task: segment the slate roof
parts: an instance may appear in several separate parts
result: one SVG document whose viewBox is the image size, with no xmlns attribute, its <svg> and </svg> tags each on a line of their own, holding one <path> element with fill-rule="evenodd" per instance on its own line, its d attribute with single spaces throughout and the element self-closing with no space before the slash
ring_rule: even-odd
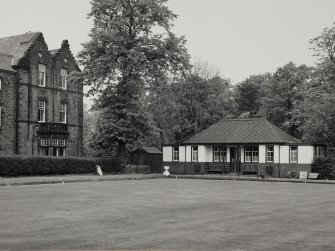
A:
<svg viewBox="0 0 335 251">
<path fill-rule="evenodd" d="M 16 72 L 15 71 L 12 67 L 13 56 L 9 55 L 3 54 L 0 53 L 0 69 L 8 71 Z"/>
<path fill-rule="evenodd" d="M 17 64 L 19 60 L 23 57 L 26 52 L 31 46 L 37 37 L 41 35 L 43 33 L 38 32 L 35 32 L 31 33 L 27 33 L 19 35 L 7 37 L 0 38 L 0 69 L 9 70 L 13 70 L 11 66 Z M 10 61 L 9 57 L 11 57 Z"/>
<path fill-rule="evenodd" d="M 191 138 L 183 142 L 183 144 L 222 144 L 255 143 L 302 143 L 300 140 L 296 139 L 279 128 L 263 118 L 254 118 L 250 119 L 224 119 L 220 121 L 208 128 Z"/>
<path fill-rule="evenodd" d="M 161 154 L 163 153 L 158 149 L 154 147 L 142 147 L 142 150 L 146 152 L 146 153 Z"/>
</svg>

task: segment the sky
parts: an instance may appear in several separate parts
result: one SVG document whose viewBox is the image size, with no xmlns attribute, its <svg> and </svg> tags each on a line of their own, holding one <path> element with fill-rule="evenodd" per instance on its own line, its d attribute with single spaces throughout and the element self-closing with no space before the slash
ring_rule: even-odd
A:
<svg viewBox="0 0 335 251">
<path fill-rule="evenodd" d="M 178 15 L 172 30 L 179 36 L 184 35 L 187 41 L 187 47 L 193 61 L 203 61 L 218 69 L 224 77 L 231 79 L 234 85 L 253 74 L 272 72 L 291 61 L 299 65 L 303 64 L 312 65 L 316 60 L 310 48 L 309 40 L 321 34 L 324 28 L 332 25 L 335 20 L 335 0 L 169 0 L 168 4 L 171 10 Z M 89 40 L 89 34 L 93 21 L 86 18 L 90 10 L 90 0 L 0 0 L 0 37 L 22 34 L 31 31 L 41 31 L 50 49 L 60 48 L 61 41 L 68 38 L 72 52 L 75 56 L 82 48 L 81 44 Z"/>
</svg>

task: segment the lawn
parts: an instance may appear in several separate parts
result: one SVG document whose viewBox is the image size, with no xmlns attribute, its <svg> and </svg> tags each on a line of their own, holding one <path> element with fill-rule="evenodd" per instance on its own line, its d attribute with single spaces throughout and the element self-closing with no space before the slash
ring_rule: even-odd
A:
<svg viewBox="0 0 335 251">
<path fill-rule="evenodd" d="M 331 185 L 239 181 L 164 179 L 151 180 L 96 182 L 8 187 L 0 187 L 0 250 L 53 250 L 78 249 L 82 250 L 99 249 L 132 249 L 151 250 L 155 249 L 172 250 L 335 250 L 335 186 Z"/>
</svg>

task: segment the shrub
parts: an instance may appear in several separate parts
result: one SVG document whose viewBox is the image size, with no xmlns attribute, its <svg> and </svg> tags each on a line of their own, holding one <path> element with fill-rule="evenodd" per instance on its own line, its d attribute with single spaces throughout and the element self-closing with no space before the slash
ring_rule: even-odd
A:
<svg viewBox="0 0 335 251">
<path fill-rule="evenodd" d="M 319 179 L 335 179 L 335 161 L 334 159 L 326 158 L 317 158 L 312 165 L 312 172 L 319 173 Z"/>
<path fill-rule="evenodd" d="M 8 177 L 21 176 L 53 175 L 77 174 L 81 174 L 96 173 L 96 165 L 101 163 L 103 172 L 110 173 L 117 173 L 123 171 L 117 161 L 109 159 L 103 159 L 105 160 L 90 158 L 64 157 L 50 157 L 32 156 L 12 155 L 10 156 L 0 156 L 0 176 Z"/>
<path fill-rule="evenodd" d="M 102 171 L 106 173 L 121 173 L 125 172 L 125 168 L 123 163 L 121 163 L 116 159 L 105 157 L 95 159 L 97 160 L 97 164 L 101 166 Z"/>
</svg>

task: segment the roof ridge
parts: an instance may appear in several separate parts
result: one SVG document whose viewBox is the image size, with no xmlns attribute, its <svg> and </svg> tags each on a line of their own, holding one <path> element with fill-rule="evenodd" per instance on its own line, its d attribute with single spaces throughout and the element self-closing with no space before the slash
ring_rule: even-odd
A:
<svg viewBox="0 0 335 251">
<path fill-rule="evenodd" d="M 260 118 L 224 118 L 219 121 L 225 120 L 228 121 L 240 121 L 255 120 L 266 120 L 268 119 L 262 117 Z"/>
<path fill-rule="evenodd" d="M 217 122 L 209 126 L 208 128 L 204 129 L 193 136 L 187 139 L 182 141 L 181 143 L 183 143 L 189 140 L 190 139 L 195 137 L 203 133 L 204 133 L 212 127 L 219 123 L 223 121 L 225 119 L 222 119 Z"/>
<path fill-rule="evenodd" d="M 274 127 L 272 126 L 274 126 L 281 130 L 281 129 L 273 124 L 267 120 L 266 121 L 266 122 L 269 126 L 271 129 L 271 130 L 278 141 L 282 139 L 281 138 L 278 134 Z"/>
<path fill-rule="evenodd" d="M 40 34 L 43 32 L 37 31 L 35 32 L 28 32 L 16 35 L 7 36 L 3 37 L 0 37 L 0 39 L 7 38 L 19 37 L 22 36 L 30 34 Z"/>
<path fill-rule="evenodd" d="M 10 58 L 14 57 L 12 55 L 0 52 L 0 55 L 3 56 L 12 57 Z"/>
<path fill-rule="evenodd" d="M 281 136 L 279 135 L 278 134 L 277 130 L 274 129 L 278 129 L 283 133 L 293 138 L 294 140 L 302 142 L 298 139 L 297 139 L 291 135 L 286 132 L 282 129 L 270 122 L 271 121 L 266 120 L 275 136 L 278 140 L 281 140 Z"/>
</svg>

